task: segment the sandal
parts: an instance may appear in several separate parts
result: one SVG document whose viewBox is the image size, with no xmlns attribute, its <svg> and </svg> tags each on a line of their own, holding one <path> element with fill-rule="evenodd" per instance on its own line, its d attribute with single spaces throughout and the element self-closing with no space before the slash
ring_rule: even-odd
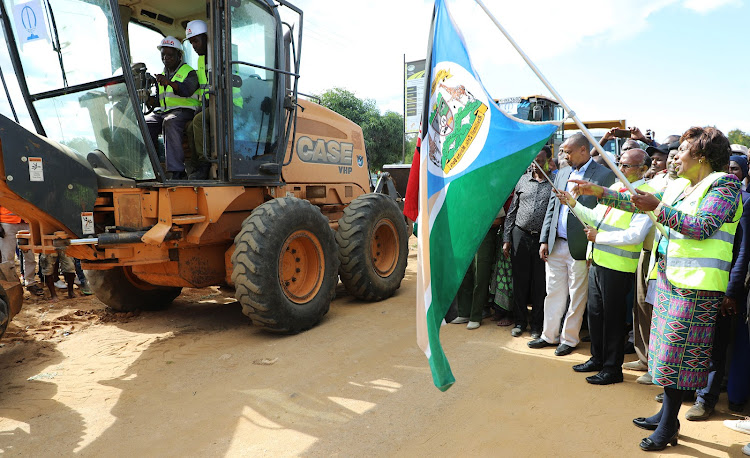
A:
<svg viewBox="0 0 750 458">
<path fill-rule="evenodd" d="M 26 288 L 30 293 L 35 295 L 38 296 L 44 296 L 44 289 L 37 284 L 35 283 L 33 284 L 26 287 Z"/>
</svg>

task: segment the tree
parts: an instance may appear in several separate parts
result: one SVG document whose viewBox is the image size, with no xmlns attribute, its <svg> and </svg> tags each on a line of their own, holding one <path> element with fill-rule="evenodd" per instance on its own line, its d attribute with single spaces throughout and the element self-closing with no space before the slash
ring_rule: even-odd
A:
<svg viewBox="0 0 750 458">
<path fill-rule="evenodd" d="M 91 139 L 83 137 L 76 137 L 68 141 L 60 142 L 64 145 L 76 151 L 85 157 L 87 154 L 97 148 L 96 142 Z"/>
<path fill-rule="evenodd" d="M 380 114 L 375 101 L 371 99 L 362 100 L 358 98 L 351 92 L 342 88 L 334 88 L 326 91 L 321 95 L 318 96 L 321 100 L 322 105 L 344 116 L 362 127 L 367 122 L 374 117 L 379 117 Z"/>
<path fill-rule="evenodd" d="M 321 99 L 322 105 L 338 113 L 356 123 L 362 128 L 370 168 L 372 172 L 382 169 L 383 164 L 401 162 L 403 154 L 403 136 L 404 122 L 401 114 L 389 111 L 382 116 L 374 100 L 370 99 L 360 99 L 351 92 L 342 88 L 332 88 L 317 96 Z"/>
<path fill-rule="evenodd" d="M 735 129 L 728 132 L 728 137 L 730 144 L 740 144 L 745 146 L 750 147 L 750 134 L 744 132 L 739 129 Z"/>
<path fill-rule="evenodd" d="M 408 164 L 412 163 L 415 152 L 418 134 L 408 134 L 406 139 L 405 156 L 404 163 Z"/>
</svg>

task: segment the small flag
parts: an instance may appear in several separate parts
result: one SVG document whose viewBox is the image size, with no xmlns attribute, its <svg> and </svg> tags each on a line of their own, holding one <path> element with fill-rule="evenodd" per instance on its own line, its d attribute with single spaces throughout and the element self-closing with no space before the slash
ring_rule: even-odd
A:
<svg viewBox="0 0 750 458">
<path fill-rule="evenodd" d="M 434 9 L 425 85 L 425 105 L 422 118 L 420 158 L 413 161 L 413 167 L 418 166 L 418 213 L 417 332 L 418 344 L 428 357 L 434 384 L 443 392 L 456 382 L 439 341 L 439 331 L 446 313 L 481 242 L 506 199 L 522 174 L 561 122 L 533 123 L 519 120 L 504 113 L 492 100 L 474 71 L 462 37 L 455 25 L 443 0 L 436 0 Z"/>
</svg>

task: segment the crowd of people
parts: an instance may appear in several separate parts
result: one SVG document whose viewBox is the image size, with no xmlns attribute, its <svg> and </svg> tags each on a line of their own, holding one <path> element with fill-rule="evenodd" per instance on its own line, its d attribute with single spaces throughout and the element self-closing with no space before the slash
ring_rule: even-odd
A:
<svg viewBox="0 0 750 458">
<path fill-rule="evenodd" d="M 63 249 L 50 253 L 40 254 L 38 263 L 35 253 L 28 251 L 19 250 L 17 233 L 30 230 L 28 223 L 5 207 L 0 206 L 0 246 L 1 262 L 16 262 L 16 256 L 20 256 L 20 267 L 23 283 L 29 293 L 41 297 L 45 296 L 44 289 L 40 284 L 46 285 L 50 295 L 50 301 L 55 302 L 59 300 L 56 289 L 66 290 L 68 299 L 75 297 L 75 285 L 85 295 L 92 294 L 79 260 L 66 255 Z M 64 277 L 61 281 L 60 274 Z"/>
<path fill-rule="evenodd" d="M 730 411 L 742 412 L 750 394 L 750 342 L 748 326 L 748 266 L 750 262 L 748 148 L 731 144 L 722 132 L 712 127 L 692 127 L 681 135 L 671 135 L 659 144 L 633 127 L 613 160 L 627 183 L 622 183 L 581 133 L 573 135 L 560 145 L 555 160 L 549 147 L 543 148 L 518 183 L 482 244 L 458 294 L 456 315 L 445 317 L 452 323 L 468 323 L 468 329 L 477 329 L 488 315 L 487 303 L 495 306 L 494 320 L 509 327 L 514 338 L 530 332 L 529 348 L 555 347 L 554 354 L 561 357 L 574 352 L 582 340 L 590 340 L 590 359 L 572 367 L 574 372 L 590 374 L 584 379 L 593 386 L 623 383 L 623 369 L 643 372 L 636 382 L 664 387 L 656 399 L 663 404 L 657 414 L 632 420 L 635 425 L 653 432 L 639 443 L 643 451 L 660 450 L 677 445 L 680 426 L 678 415 L 683 400 L 695 400 L 684 418 L 692 422 L 710 419 L 725 381 Z M 725 426 L 750 435 L 750 420 L 725 420 Z M 614 128 L 601 139 L 602 145 L 616 136 Z M 634 360 L 625 362 L 625 354 L 634 354 Z M 742 451 L 750 456 L 750 443 Z"/>
</svg>

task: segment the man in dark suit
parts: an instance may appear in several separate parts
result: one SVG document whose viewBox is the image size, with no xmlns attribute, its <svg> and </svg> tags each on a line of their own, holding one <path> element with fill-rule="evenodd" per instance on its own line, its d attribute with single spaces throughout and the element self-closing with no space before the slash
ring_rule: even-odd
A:
<svg viewBox="0 0 750 458">
<path fill-rule="evenodd" d="M 540 257 L 546 262 L 546 283 L 547 295 L 545 301 L 543 331 L 541 338 L 528 342 L 529 348 L 541 348 L 558 344 L 555 354 L 560 357 L 569 354 L 579 344 L 579 335 L 586 303 L 588 284 L 588 269 L 586 262 L 587 237 L 580 222 L 575 217 L 567 206 L 561 206 L 560 201 L 551 194 L 540 238 Z M 606 167 L 598 164 L 591 159 L 589 141 L 579 132 L 567 139 L 560 147 L 559 153 L 566 154 L 570 166 L 561 169 L 555 177 L 554 184 L 556 189 L 571 191 L 573 186 L 568 179 L 582 179 L 606 187 L 611 186 L 615 180 L 615 174 Z M 596 206 L 596 198 L 592 196 L 581 196 L 576 199 L 579 204 L 592 208 Z M 560 330 L 560 322 L 564 315 L 564 322 L 562 332 Z M 565 309 L 570 297 L 570 305 Z"/>
</svg>

